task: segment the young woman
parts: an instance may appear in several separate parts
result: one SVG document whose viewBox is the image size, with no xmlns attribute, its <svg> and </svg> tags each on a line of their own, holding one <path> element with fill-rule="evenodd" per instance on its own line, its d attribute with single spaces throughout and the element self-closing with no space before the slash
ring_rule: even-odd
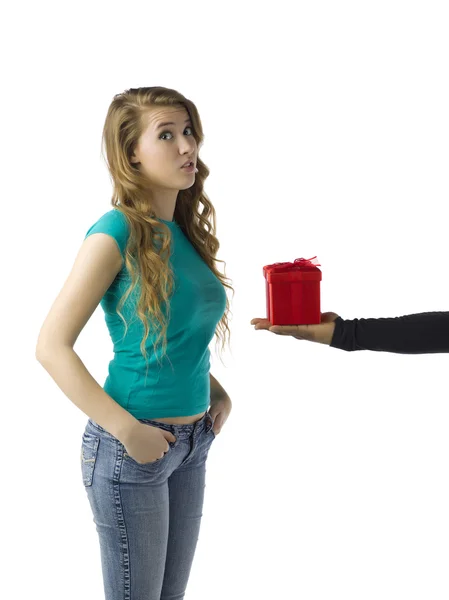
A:
<svg viewBox="0 0 449 600">
<path fill-rule="evenodd" d="M 228 321 L 229 305 L 224 287 L 233 289 L 216 267 L 219 244 L 215 234 L 215 210 L 202 188 L 209 171 L 198 155 L 204 134 L 196 105 L 177 92 L 165 87 L 130 89 L 114 97 L 107 114 L 103 134 L 107 162 L 113 184 L 112 208 L 90 227 L 69 276 L 43 324 L 35 355 L 69 399 L 89 417 L 82 439 L 81 464 L 83 480 L 99 537 L 106 600 L 164 600 L 184 597 L 200 529 L 205 483 L 205 464 L 211 444 L 231 412 L 231 399 L 210 372 L 209 345 L 215 333 L 221 339 L 223 348 L 229 333 Z M 114 347 L 114 356 L 103 388 L 93 378 L 73 349 L 76 339 L 100 302 Z"/>
</svg>

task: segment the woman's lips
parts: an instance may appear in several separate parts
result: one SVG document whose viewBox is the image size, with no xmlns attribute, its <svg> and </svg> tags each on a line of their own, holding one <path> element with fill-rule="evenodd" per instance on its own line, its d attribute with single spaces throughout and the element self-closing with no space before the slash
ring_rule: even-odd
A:
<svg viewBox="0 0 449 600">
<path fill-rule="evenodd" d="M 188 173 L 193 173 L 195 170 L 195 165 L 194 163 L 190 163 L 189 165 L 181 167 L 181 169 L 187 172 Z"/>
</svg>

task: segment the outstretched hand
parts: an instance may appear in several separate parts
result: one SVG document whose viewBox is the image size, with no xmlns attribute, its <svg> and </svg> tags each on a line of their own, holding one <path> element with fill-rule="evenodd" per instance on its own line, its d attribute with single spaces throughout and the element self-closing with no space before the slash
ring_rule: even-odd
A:
<svg viewBox="0 0 449 600">
<path fill-rule="evenodd" d="M 303 325 L 272 326 L 268 319 L 256 318 L 252 319 L 251 323 L 256 330 L 264 329 L 269 331 L 278 335 L 291 336 L 297 339 L 306 340 L 329 345 L 331 343 L 335 327 L 334 321 L 340 316 L 333 312 L 321 313 L 321 324 Z"/>
</svg>

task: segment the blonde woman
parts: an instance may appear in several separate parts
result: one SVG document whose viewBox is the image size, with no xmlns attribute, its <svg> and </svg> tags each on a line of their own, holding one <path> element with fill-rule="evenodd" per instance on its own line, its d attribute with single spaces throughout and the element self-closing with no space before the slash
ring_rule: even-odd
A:
<svg viewBox="0 0 449 600">
<path fill-rule="evenodd" d="M 216 267 L 219 244 L 215 234 L 215 210 L 202 188 L 209 171 L 198 155 L 204 134 L 196 105 L 177 92 L 163 87 L 130 89 L 114 97 L 107 114 L 102 137 L 113 185 L 112 208 L 89 228 L 69 276 L 43 324 L 35 355 L 69 399 L 89 417 L 82 439 L 81 458 L 82 478 L 98 531 L 106 600 L 180 600 L 184 597 L 199 534 L 205 486 L 205 466 L 210 446 L 231 412 L 231 399 L 210 372 L 209 345 L 215 333 L 224 346 L 229 333 L 228 321 L 229 305 L 225 288 L 233 289 Z M 73 348 L 76 339 L 100 302 L 115 351 L 105 383 L 101 387 L 92 377 Z"/>
</svg>

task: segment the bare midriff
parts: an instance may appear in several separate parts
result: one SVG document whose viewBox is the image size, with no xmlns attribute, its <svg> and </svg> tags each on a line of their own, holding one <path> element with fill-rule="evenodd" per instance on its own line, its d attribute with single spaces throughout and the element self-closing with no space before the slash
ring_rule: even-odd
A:
<svg viewBox="0 0 449 600">
<path fill-rule="evenodd" d="M 154 421 L 161 422 L 169 424 L 176 425 L 192 424 L 199 420 L 204 416 L 205 412 L 203 412 L 198 414 L 190 416 L 178 417 L 172 417 L 152 419 Z"/>
</svg>

